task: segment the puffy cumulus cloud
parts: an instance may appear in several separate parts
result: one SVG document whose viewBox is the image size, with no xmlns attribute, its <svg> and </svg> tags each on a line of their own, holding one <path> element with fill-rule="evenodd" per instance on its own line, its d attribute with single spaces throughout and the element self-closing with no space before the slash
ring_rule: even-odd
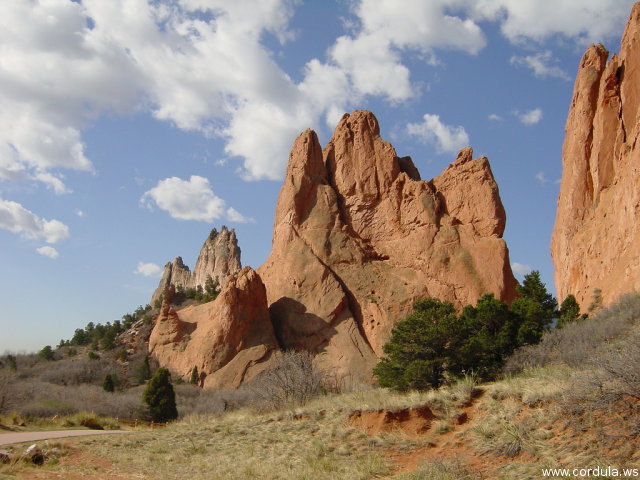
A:
<svg viewBox="0 0 640 480">
<path fill-rule="evenodd" d="M 181 220 L 187 220 L 204 221 L 210 223 L 223 217 L 235 222 L 242 221 L 247 221 L 241 214 L 232 208 L 227 208 L 225 201 L 214 194 L 207 178 L 193 175 L 188 181 L 176 177 L 172 177 L 159 181 L 157 185 L 143 194 L 140 200 L 141 205 L 151 208 L 155 205 L 159 208 L 169 213 L 171 217 Z"/>
<path fill-rule="evenodd" d="M 32 180 L 43 182 L 57 193 L 69 192 L 60 173 L 61 169 L 92 170 L 93 166 L 86 156 L 80 132 L 103 112 L 149 111 L 158 119 L 169 121 L 182 129 L 200 131 L 208 135 L 221 134 L 234 144 L 243 143 L 243 136 L 252 136 L 250 131 L 239 132 L 223 127 L 256 103 L 276 107 L 297 102 L 298 89 L 273 60 L 271 54 L 260 42 L 267 31 L 284 43 L 294 37 L 287 29 L 295 1 L 289 0 L 263 0 L 250 2 L 185 0 L 152 2 L 141 0 L 86 0 L 82 2 L 9 0 L 0 4 L 0 56 L 3 60 L 0 78 L 0 178 L 11 181 Z M 259 156 L 258 149 L 229 148 L 247 159 L 249 176 L 276 178 L 284 169 L 288 153 L 280 140 L 280 146 Z M 271 132 L 273 139 L 280 134 L 275 124 Z M 261 164 L 266 156 L 272 165 L 270 169 Z M 287 119 L 293 124 L 296 114 Z"/>
<path fill-rule="evenodd" d="M 533 55 L 528 55 L 523 57 L 519 56 L 512 56 L 510 60 L 510 64 L 524 66 L 532 70 L 536 77 L 557 77 L 569 81 L 571 78 L 568 73 L 556 65 L 552 65 L 552 52 L 549 50 Z"/>
<path fill-rule="evenodd" d="M 451 5 L 464 3 L 474 18 L 499 22 L 502 33 L 512 42 L 520 43 L 528 40 L 543 41 L 558 35 L 571 39 L 581 44 L 596 42 L 619 33 L 627 20 L 631 7 L 636 0 L 468 0 L 462 1 L 450 0 Z"/>
<path fill-rule="evenodd" d="M 225 139 L 227 154 L 241 158 L 240 174 L 249 179 L 282 178 L 292 140 L 298 132 L 322 119 L 333 124 L 341 113 L 360 103 L 367 96 L 378 96 L 395 103 L 409 100 L 416 92 L 407 60 L 418 58 L 435 65 L 438 51 L 455 50 L 474 55 L 488 43 L 481 29 L 482 22 L 497 22 L 511 42 L 527 39 L 544 40 L 557 35 L 579 40 L 604 38 L 620 30 L 634 0 L 406 0 L 399 9 L 395 0 L 355 0 L 351 5 L 350 27 L 328 48 L 326 58 L 309 60 L 298 84 L 287 75 L 265 42 L 265 35 L 272 35 L 282 44 L 296 37 L 289 25 L 298 0 L 84 0 L 80 2 L 57 0 L 7 0 L 0 2 L 0 105 L 0 179 L 11 181 L 36 180 L 59 194 L 69 192 L 61 172 L 66 169 L 88 171 L 94 168 L 84 146 L 81 132 L 103 113 L 144 112 L 182 128 Z M 561 75 L 544 55 L 517 60 L 542 75 Z"/>
<path fill-rule="evenodd" d="M 17 202 L 0 199 L 0 227 L 13 233 L 16 233 L 28 239 L 42 239 L 49 243 L 56 243 L 61 240 L 69 237 L 69 231 L 68 226 L 57 220 L 45 220 L 40 218 Z"/>
<path fill-rule="evenodd" d="M 35 251 L 41 255 L 48 257 L 52 259 L 57 259 L 59 256 L 59 252 L 54 248 L 50 246 L 42 246 L 44 247 L 37 248 Z"/>
<path fill-rule="evenodd" d="M 522 264 L 515 262 L 511 263 L 511 267 L 514 273 L 521 276 L 524 276 L 532 272 L 532 268 L 528 265 Z"/>
<path fill-rule="evenodd" d="M 447 152 L 452 153 L 456 153 L 461 149 L 469 145 L 469 138 L 464 128 L 460 125 L 455 127 L 443 124 L 438 115 L 430 114 L 424 114 L 422 123 L 411 123 L 407 124 L 407 132 L 411 135 L 417 137 L 421 142 L 433 144 L 439 153 Z"/>
<path fill-rule="evenodd" d="M 147 263 L 139 262 L 136 269 L 134 271 L 135 274 L 141 275 L 147 277 L 159 277 L 162 273 L 164 269 L 156 264 L 152 263 Z"/>
<path fill-rule="evenodd" d="M 433 0 L 426 2 L 420 0 L 404 1 L 401 9 L 394 0 L 362 0 L 354 5 L 353 12 L 357 18 L 357 32 L 353 35 L 347 35 L 339 37 L 329 51 L 330 61 L 348 75 L 353 89 L 357 94 L 383 96 L 392 101 L 403 101 L 409 99 L 416 92 L 410 81 L 410 70 L 403 64 L 402 53 L 411 52 L 427 58 L 430 64 L 435 62 L 435 50 L 439 48 L 454 49 L 474 54 L 483 48 L 486 43 L 484 36 L 478 25 L 468 18 L 461 18 L 447 13 L 452 2 L 445 0 Z"/>
<path fill-rule="evenodd" d="M 516 111 L 515 114 L 521 122 L 525 125 L 533 125 L 539 123 L 543 117 L 543 113 L 540 108 L 536 108 L 523 113 Z"/>
</svg>

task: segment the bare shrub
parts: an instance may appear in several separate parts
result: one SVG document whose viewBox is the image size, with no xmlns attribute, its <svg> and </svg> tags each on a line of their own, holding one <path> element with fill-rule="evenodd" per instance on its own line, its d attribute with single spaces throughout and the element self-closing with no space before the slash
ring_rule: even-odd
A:
<svg viewBox="0 0 640 480">
<path fill-rule="evenodd" d="M 579 416 L 595 411 L 607 411 L 612 408 L 616 410 L 617 414 L 609 419 L 615 424 L 617 430 L 623 427 L 628 435 L 635 436 L 640 434 L 640 371 L 638 367 L 640 363 L 640 333 L 636 332 L 624 341 L 601 352 L 591 360 L 592 369 L 574 374 L 570 387 L 564 395 L 564 406 L 570 412 Z M 607 421 L 601 424 L 603 428 L 607 428 Z"/>
<path fill-rule="evenodd" d="M 49 369 L 43 372 L 39 377 L 44 381 L 60 385 L 65 385 L 96 384 L 101 382 L 105 376 L 114 370 L 114 366 L 109 362 L 105 360 L 91 360 L 86 357 L 81 357 L 57 362 L 56 368 Z"/>
<path fill-rule="evenodd" d="M 103 416 L 128 419 L 144 419 L 146 415 L 145 411 L 141 404 L 142 388 L 134 388 L 119 392 L 110 393 L 95 385 L 62 386 L 33 379 L 13 383 L 11 393 L 15 400 L 14 409 L 27 416 L 38 417 L 52 417 L 56 415 L 69 415 L 84 411 L 91 412 Z"/>
<path fill-rule="evenodd" d="M 17 402 L 15 397 L 14 390 L 15 375 L 7 369 L 2 369 L 0 372 L 0 415 L 8 412 L 15 408 Z"/>
<path fill-rule="evenodd" d="M 323 374 L 313 365 L 313 355 L 305 351 L 287 351 L 277 357 L 274 366 L 260 375 L 249 387 L 255 396 L 256 402 L 255 407 L 259 410 L 276 410 L 289 407 L 303 406 L 323 391 Z"/>
<path fill-rule="evenodd" d="M 561 363 L 574 367 L 583 365 L 599 355 L 613 341 L 621 338 L 628 333 L 633 325 L 640 322 L 640 294 L 626 294 L 609 307 L 598 311 L 593 317 L 583 321 L 569 324 L 561 329 L 556 329 L 545 333 L 540 343 L 536 345 L 530 345 L 517 349 L 511 357 L 505 362 L 504 373 L 517 373 L 527 368 L 543 366 L 555 363 Z"/>
<path fill-rule="evenodd" d="M 193 385 L 185 384 L 175 386 L 176 400 L 180 418 L 190 415 L 211 414 L 216 415 L 220 415 L 227 411 L 235 410 L 249 406 L 254 403 L 255 395 L 251 388 L 243 387 L 237 389 L 202 389 Z"/>
</svg>

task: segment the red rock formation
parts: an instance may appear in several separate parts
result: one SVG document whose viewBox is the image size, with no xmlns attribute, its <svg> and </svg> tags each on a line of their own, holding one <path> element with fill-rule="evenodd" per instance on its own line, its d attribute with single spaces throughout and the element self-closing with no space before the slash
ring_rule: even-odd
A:
<svg viewBox="0 0 640 480">
<path fill-rule="evenodd" d="M 151 298 L 150 304 L 153 305 L 161 296 L 165 288 L 171 284 L 188 288 L 204 287 L 208 276 L 219 283 L 220 287 L 224 286 L 227 277 L 240 271 L 242 267 L 240 259 L 241 254 L 234 229 L 229 230 L 224 225 L 219 233 L 214 227 L 205 241 L 196 262 L 193 272 L 184 264 L 180 256 L 165 265 L 163 274 L 158 286 Z"/>
<path fill-rule="evenodd" d="M 452 301 L 459 307 L 475 301 L 489 291 L 508 303 L 514 298 L 516 282 L 511 271 L 506 244 L 501 238 L 505 223 L 505 214 L 487 158 L 472 159 L 471 147 L 461 151 L 456 161 L 432 181 L 422 181 L 410 158 L 399 159 L 391 145 L 380 138 L 378 122 L 371 112 L 357 111 L 343 117 L 323 153 L 314 131 L 306 130 L 295 140 L 275 214 L 272 252 L 259 272 L 266 286 L 273 324 L 281 344 L 288 348 L 302 348 L 317 352 L 320 364 L 367 381 L 394 324 L 408 313 L 414 300 L 428 295 Z"/>
<path fill-rule="evenodd" d="M 176 313 L 165 297 L 161 312 L 150 338 L 149 349 L 161 365 L 169 368 L 188 380 L 194 365 L 198 369 L 201 384 L 207 387 L 236 387 L 255 376 L 267 366 L 273 352 L 278 350 L 278 345 L 269 316 L 265 287 L 260 278 L 252 268 L 246 267 L 241 272 L 229 278 L 216 300 L 202 305 L 189 306 Z"/>
<path fill-rule="evenodd" d="M 640 147 L 637 143 L 639 129 L 637 116 L 640 106 L 640 2 L 633 8 L 621 42 L 620 55 L 614 55 L 607 63 L 608 51 L 601 45 L 592 45 L 583 56 L 576 78 L 573 98 L 566 125 L 566 134 L 563 150 L 563 172 L 556 219 L 551 244 L 557 297 L 561 301 L 569 294 L 574 294 L 584 310 L 589 305 L 595 288 L 600 289 L 605 303 L 609 303 L 623 293 L 640 289 L 640 224 L 637 220 L 640 213 Z"/>
</svg>

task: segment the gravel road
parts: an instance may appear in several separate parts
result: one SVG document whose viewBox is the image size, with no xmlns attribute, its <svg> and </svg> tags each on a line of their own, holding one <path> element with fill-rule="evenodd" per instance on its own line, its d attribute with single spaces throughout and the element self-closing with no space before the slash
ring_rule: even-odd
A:
<svg viewBox="0 0 640 480">
<path fill-rule="evenodd" d="M 4 433 L 0 434 L 0 445 L 4 445 L 16 443 L 31 442 L 43 440 L 69 437 L 95 435 L 116 434 L 124 434 L 131 433 L 131 431 L 113 430 L 64 430 L 60 431 L 50 431 L 28 432 L 22 432 Z"/>
</svg>

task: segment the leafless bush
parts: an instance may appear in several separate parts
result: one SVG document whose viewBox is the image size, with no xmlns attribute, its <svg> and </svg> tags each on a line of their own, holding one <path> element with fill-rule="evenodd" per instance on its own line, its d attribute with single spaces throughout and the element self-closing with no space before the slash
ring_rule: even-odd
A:
<svg viewBox="0 0 640 480">
<path fill-rule="evenodd" d="M 16 399 L 14 393 L 13 383 L 15 382 L 15 375 L 7 369 L 2 369 L 0 372 L 0 414 L 6 413 L 12 410 L 16 405 Z"/>
<path fill-rule="evenodd" d="M 305 405 L 314 397 L 321 393 L 323 388 L 323 374 L 313 365 L 313 357 L 311 353 L 303 351 L 288 351 L 277 357 L 275 365 L 270 369 L 262 373 L 249 387 L 255 396 L 256 402 L 255 407 L 259 410 L 275 410 L 287 407 L 292 407 Z"/>
<path fill-rule="evenodd" d="M 61 361 L 57 361 L 55 367 L 44 371 L 39 377 L 44 381 L 60 385 L 98 384 L 102 382 L 106 374 L 112 373 L 118 366 L 102 359 L 96 360 L 91 360 L 84 357 Z"/>
<path fill-rule="evenodd" d="M 223 389 L 204 389 L 191 385 L 178 385 L 175 388 L 177 406 L 180 418 L 192 414 L 208 414 L 219 415 L 227 411 L 234 410 L 252 405 L 255 399 L 255 394 L 251 388 L 244 387 L 229 390 Z"/>
<path fill-rule="evenodd" d="M 635 323 L 640 323 L 640 294 L 629 294 L 623 296 L 608 308 L 599 310 L 593 317 L 577 323 L 571 323 L 560 329 L 556 329 L 545 333 L 540 343 L 536 345 L 525 346 L 515 351 L 505 364 L 504 371 L 508 373 L 516 373 L 530 367 L 542 366 L 554 363 L 562 363 L 573 367 L 583 365 L 602 355 L 602 353 L 613 340 L 620 339 L 628 332 Z"/>
<path fill-rule="evenodd" d="M 141 400 L 143 387 L 134 388 L 121 392 L 110 393 L 104 391 L 101 387 L 93 385 L 61 386 L 35 379 L 30 379 L 12 383 L 10 393 L 14 400 L 13 409 L 24 415 L 39 417 L 52 417 L 56 415 L 67 415 L 83 411 L 95 413 L 99 415 L 129 419 L 143 419 L 145 412 L 141 405 Z"/>
<path fill-rule="evenodd" d="M 627 433 L 633 435 L 640 435 L 640 371 L 638 367 L 640 363 L 640 333 L 637 332 L 624 341 L 601 352 L 592 362 L 593 368 L 585 372 L 578 372 L 573 376 L 571 384 L 564 397 L 565 407 L 572 413 L 582 415 L 586 412 L 596 411 L 605 411 L 611 408 L 616 409 L 617 415 L 612 418 L 618 429 L 622 427 L 627 429 Z"/>
</svg>

